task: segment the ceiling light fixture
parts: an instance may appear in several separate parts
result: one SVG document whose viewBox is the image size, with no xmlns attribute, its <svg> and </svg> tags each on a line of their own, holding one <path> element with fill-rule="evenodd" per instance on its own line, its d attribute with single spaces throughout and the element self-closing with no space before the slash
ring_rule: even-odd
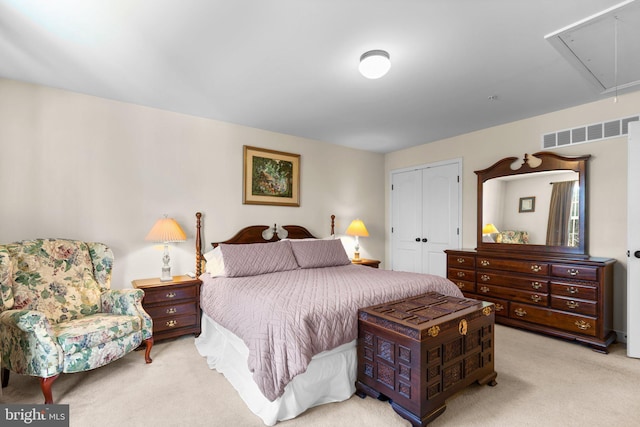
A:
<svg viewBox="0 0 640 427">
<path fill-rule="evenodd" d="M 377 79 L 385 75 L 390 69 L 391 65 L 389 53 L 383 50 L 372 50 L 364 53 L 360 58 L 359 72 L 365 77 L 369 79 Z"/>
</svg>

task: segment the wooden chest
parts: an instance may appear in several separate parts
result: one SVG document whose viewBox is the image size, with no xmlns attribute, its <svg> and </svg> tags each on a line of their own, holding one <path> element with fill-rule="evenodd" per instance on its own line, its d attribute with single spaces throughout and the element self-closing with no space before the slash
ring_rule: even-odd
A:
<svg viewBox="0 0 640 427">
<path fill-rule="evenodd" d="M 445 411 L 447 398 L 472 383 L 495 385 L 494 356 L 494 304 L 476 300 L 446 296 L 436 293 L 428 293 L 359 310 L 359 317 L 357 394 L 363 398 L 367 395 L 380 399 L 389 399 L 394 410 L 415 426 L 424 426 Z"/>
</svg>

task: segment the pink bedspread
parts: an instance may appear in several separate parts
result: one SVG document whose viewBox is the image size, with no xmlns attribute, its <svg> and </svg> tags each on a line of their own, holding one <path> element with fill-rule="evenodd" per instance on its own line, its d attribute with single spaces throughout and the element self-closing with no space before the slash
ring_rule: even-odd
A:
<svg viewBox="0 0 640 427">
<path fill-rule="evenodd" d="M 241 338 L 249 349 L 248 366 L 256 383 L 266 398 L 272 401 L 282 395 L 286 386 L 291 379 L 305 371 L 312 357 L 319 353 L 357 339 L 357 309 L 430 291 L 461 297 L 461 290 L 446 278 L 430 275 L 389 271 L 354 265 L 345 265 L 336 267 L 301 269 L 246 277 L 228 278 L 224 277 L 212 278 L 207 274 L 202 276 L 201 304 L 204 312 L 214 320 Z"/>
</svg>

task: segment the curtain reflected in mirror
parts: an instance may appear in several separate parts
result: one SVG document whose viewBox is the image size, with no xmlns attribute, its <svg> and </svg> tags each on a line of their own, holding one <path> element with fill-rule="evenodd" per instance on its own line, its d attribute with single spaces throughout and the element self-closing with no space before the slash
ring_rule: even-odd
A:
<svg viewBox="0 0 640 427">
<path fill-rule="evenodd" d="M 579 241 L 579 215 L 577 195 L 579 194 L 577 181 L 552 182 L 552 190 L 549 213 L 546 244 L 553 246 L 569 246 L 574 247 L 578 245 Z"/>
</svg>

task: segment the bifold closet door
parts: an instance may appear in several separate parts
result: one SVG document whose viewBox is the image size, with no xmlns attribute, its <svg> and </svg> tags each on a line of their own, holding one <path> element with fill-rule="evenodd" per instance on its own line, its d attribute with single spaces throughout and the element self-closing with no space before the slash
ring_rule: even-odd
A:
<svg viewBox="0 0 640 427">
<path fill-rule="evenodd" d="M 640 190 L 638 186 L 640 182 L 640 130 L 640 122 L 631 122 L 628 128 L 628 176 L 627 185 L 628 189 L 627 244 L 628 251 L 627 274 L 627 355 L 631 357 L 640 358 Z"/>
</svg>

